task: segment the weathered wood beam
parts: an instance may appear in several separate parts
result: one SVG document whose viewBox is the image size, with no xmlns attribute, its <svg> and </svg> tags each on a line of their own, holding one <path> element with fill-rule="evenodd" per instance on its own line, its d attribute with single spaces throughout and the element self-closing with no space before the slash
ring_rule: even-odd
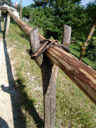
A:
<svg viewBox="0 0 96 128">
<path fill-rule="evenodd" d="M 67 74 L 72 81 L 76 83 L 76 84 L 96 105 L 96 71 L 91 68 L 78 60 L 74 57 L 68 53 L 61 49 L 57 47 L 51 47 L 53 48 L 49 48 L 44 54 L 54 63 L 59 66 L 59 68 Z M 16 22 L 26 33 L 26 34 L 31 33 L 29 32 L 33 29 L 31 27 L 19 19 L 15 16 L 14 16 L 10 10 L 8 10 L 9 13 Z M 41 36 L 40 35 L 40 40 L 44 40 L 45 38 Z"/>
<path fill-rule="evenodd" d="M 57 74 L 58 70 L 56 65 L 55 67 L 52 62 L 45 56 L 43 62 L 43 64 L 41 68 L 42 76 L 43 87 L 44 103 L 44 128 L 54 128 L 55 126 L 55 122 L 56 106 L 56 86 Z"/>
<path fill-rule="evenodd" d="M 31 52 L 34 53 L 38 51 L 38 50 L 41 46 L 39 37 L 38 28 L 35 28 L 31 30 L 30 35 L 30 42 Z M 43 62 L 43 55 L 40 56 L 35 60 L 38 66 L 41 67 Z"/>
<path fill-rule="evenodd" d="M 41 69 L 42 75 L 43 90 L 44 104 L 44 128 L 54 128 L 55 124 L 55 119 L 56 103 L 56 87 L 57 71 L 57 67 L 53 65 L 53 64 L 46 56 L 42 54 L 43 55 L 38 56 L 40 57 L 36 59 L 36 62 Z M 41 45 L 40 46 L 40 41 L 39 37 L 38 28 L 34 28 L 30 33 L 30 44 L 32 53 L 33 53 L 37 52 Z"/>
<path fill-rule="evenodd" d="M 49 48 L 45 53 L 48 58 L 57 65 L 58 65 L 61 70 L 65 72 L 68 77 L 81 89 L 96 105 L 96 71 L 92 69 L 92 68 L 81 62 L 76 58 L 71 55 L 63 50 L 57 47 L 51 47 L 53 48 Z"/>
</svg>

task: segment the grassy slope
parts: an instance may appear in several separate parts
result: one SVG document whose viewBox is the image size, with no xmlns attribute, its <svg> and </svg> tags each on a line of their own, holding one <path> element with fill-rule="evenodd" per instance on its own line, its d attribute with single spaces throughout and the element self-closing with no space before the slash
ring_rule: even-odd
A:
<svg viewBox="0 0 96 128">
<path fill-rule="evenodd" d="M 22 103 L 21 104 L 21 108 L 25 118 L 26 122 L 26 128 L 42 128 L 43 126 L 43 120 L 42 122 L 43 114 L 43 102 L 42 89 L 41 74 L 40 70 L 33 60 L 32 61 L 25 51 L 29 48 L 29 45 L 28 38 L 24 33 L 16 24 L 12 23 L 11 23 L 9 31 L 9 33 L 6 38 L 8 47 L 9 47 L 13 48 L 12 53 L 12 57 L 11 57 L 14 62 L 14 66 L 16 70 L 16 86 L 18 90 L 20 90 L 23 97 Z M 70 79 L 60 70 L 59 70 L 57 82 L 56 101 L 57 99 L 56 108 L 56 128 L 66 128 L 70 127 L 75 128 L 95 128 L 96 126 L 96 106 L 82 93 L 80 89 L 79 90 Z M 41 29 L 40 32 L 42 32 Z"/>
</svg>

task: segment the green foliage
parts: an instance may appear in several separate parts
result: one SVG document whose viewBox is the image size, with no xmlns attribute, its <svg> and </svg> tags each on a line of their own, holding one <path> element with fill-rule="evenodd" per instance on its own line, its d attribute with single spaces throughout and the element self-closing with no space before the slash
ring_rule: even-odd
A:
<svg viewBox="0 0 96 128">
<path fill-rule="evenodd" d="M 30 17 L 30 13 L 31 9 L 27 7 L 24 7 L 23 10 L 22 14 L 24 18 L 25 17 L 29 18 Z"/>
<path fill-rule="evenodd" d="M 62 33 L 63 25 L 66 24 L 70 26 L 71 26 L 72 30 L 72 36 L 71 40 L 75 41 L 77 46 L 82 47 L 82 43 L 78 43 L 81 42 L 85 42 L 88 35 L 91 27 L 92 27 L 93 23 L 96 22 L 96 16 L 95 12 L 96 8 L 96 2 L 90 3 L 85 7 L 84 7 L 80 4 L 81 0 L 48 0 L 34 0 L 34 3 L 32 4 L 28 7 L 23 8 L 23 16 L 29 17 L 30 15 L 30 21 L 36 25 L 37 26 L 43 28 L 44 32 L 44 36 L 47 38 L 51 38 L 51 36 L 55 39 L 62 40 Z M 94 60 L 95 62 L 94 55 L 95 50 L 92 50 L 93 47 L 92 42 L 88 48 L 89 53 L 88 51 L 86 54 L 86 57 L 90 58 L 93 62 Z M 92 56 L 94 56 L 93 59 Z M 31 8 L 31 12 L 30 10 Z M 92 44 L 92 48 L 91 46 Z"/>
<path fill-rule="evenodd" d="M 62 40 L 62 30 L 63 24 L 66 24 L 71 26 L 73 31 L 72 32 L 73 41 L 74 40 L 85 40 L 85 34 L 84 36 L 85 28 L 82 26 L 85 26 L 87 18 L 86 17 L 85 10 L 82 6 L 81 8 L 80 1 L 82 0 L 74 0 L 76 1 L 68 0 L 70 1 L 64 0 L 51 0 L 46 2 L 43 0 L 35 0 L 31 7 L 35 7 L 35 8 L 31 14 L 32 19 L 32 23 L 34 21 L 35 24 L 40 26 L 44 28 L 45 35 L 47 38 L 51 38 L 49 37 L 52 36 L 56 39 Z M 40 5 L 36 4 L 39 3 L 40 3 Z"/>
<path fill-rule="evenodd" d="M 90 3 L 87 5 L 86 12 L 87 12 L 89 17 L 90 17 L 91 22 L 96 22 L 96 13 L 95 15 L 96 7 L 96 2 L 92 2 L 94 3 Z"/>
<path fill-rule="evenodd" d="M 88 47 L 86 51 L 86 55 L 88 58 L 96 63 L 96 37 L 93 37 L 90 42 Z"/>
<path fill-rule="evenodd" d="M 38 8 L 34 10 L 32 10 L 31 15 L 31 22 L 40 27 L 43 27 L 43 22 L 45 18 L 44 11 L 42 8 Z M 38 14 L 38 12 L 39 12 L 39 13 Z"/>
</svg>

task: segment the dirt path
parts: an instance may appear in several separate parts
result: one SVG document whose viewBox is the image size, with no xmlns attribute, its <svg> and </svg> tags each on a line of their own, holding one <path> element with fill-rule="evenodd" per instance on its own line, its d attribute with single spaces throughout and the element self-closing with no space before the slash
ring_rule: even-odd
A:
<svg viewBox="0 0 96 128">
<path fill-rule="evenodd" d="M 4 39 L 0 39 L 0 128 L 24 128 L 26 127 L 24 122 L 24 118 L 21 110 L 20 103 L 20 96 L 18 90 L 15 88 L 13 72 L 12 71 L 12 65 L 10 60 L 9 53 L 12 50 L 7 48 L 6 40 Z"/>
<path fill-rule="evenodd" d="M 9 86 L 8 76 L 7 71 L 6 62 L 7 64 L 5 56 L 6 53 L 4 51 L 4 46 L 3 41 L 4 40 L 0 39 L 0 128 L 7 128 L 9 125 L 9 128 L 13 128 L 13 114 L 12 107 L 11 98 L 9 93 L 6 93 L 5 88 L 6 90 Z"/>
</svg>

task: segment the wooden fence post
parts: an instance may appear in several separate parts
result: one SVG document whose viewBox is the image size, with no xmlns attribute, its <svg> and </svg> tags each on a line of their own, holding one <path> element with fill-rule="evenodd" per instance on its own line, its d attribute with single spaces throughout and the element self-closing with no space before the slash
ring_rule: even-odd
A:
<svg viewBox="0 0 96 128">
<path fill-rule="evenodd" d="M 55 126 L 54 127 L 55 123 L 55 119 L 56 103 L 56 85 L 57 73 L 58 71 L 57 66 L 53 66 L 53 64 L 46 56 L 42 55 L 36 60 L 36 62 L 41 69 L 42 75 L 43 90 L 44 102 L 44 128 L 54 128 Z M 40 44 L 38 30 L 37 28 L 36 28 L 32 30 L 30 34 L 30 41 L 32 53 L 34 53 L 40 48 Z"/>
<path fill-rule="evenodd" d="M 72 31 L 70 26 L 64 24 L 63 29 L 62 44 L 69 49 L 69 47 L 71 40 L 71 33 Z M 70 125 L 69 127 L 71 128 Z"/>
<path fill-rule="evenodd" d="M 4 28 L 5 34 L 9 34 L 8 33 L 10 22 L 10 17 L 9 13 L 6 13 L 6 15 L 4 19 Z"/>
<path fill-rule="evenodd" d="M 56 83 L 58 68 L 57 66 L 53 66 L 53 63 L 46 57 L 44 57 L 44 59 L 43 64 L 41 69 L 42 73 L 43 88 L 44 102 L 44 125 L 45 127 L 43 128 L 55 128 L 55 121 L 56 105 Z"/>
<path fill-rule="evenodd" d="M 38 51 L 38 49 L 39 49 L 41 45 L 40 46 L 40 41 L 39 37 L 38 28 L 36 28 L 32 29 L 32 31 L 30 33 L 30 45 L 32 53 L 36 53 L 34 52 Z M 36 59 L 36 62 L 39 67 L 41 67 L 41 66 L 43 62 L 43 55 L 42 55 Z"/>
<path fill-rule="evenodd" d="M 71 27 L 69 27 L 69 26 L 64 24 L 63 29 L 63 34 L 62 43 L 63 45 L 68 47 L 70 43 L 71 37 Z"/>
</svg>

